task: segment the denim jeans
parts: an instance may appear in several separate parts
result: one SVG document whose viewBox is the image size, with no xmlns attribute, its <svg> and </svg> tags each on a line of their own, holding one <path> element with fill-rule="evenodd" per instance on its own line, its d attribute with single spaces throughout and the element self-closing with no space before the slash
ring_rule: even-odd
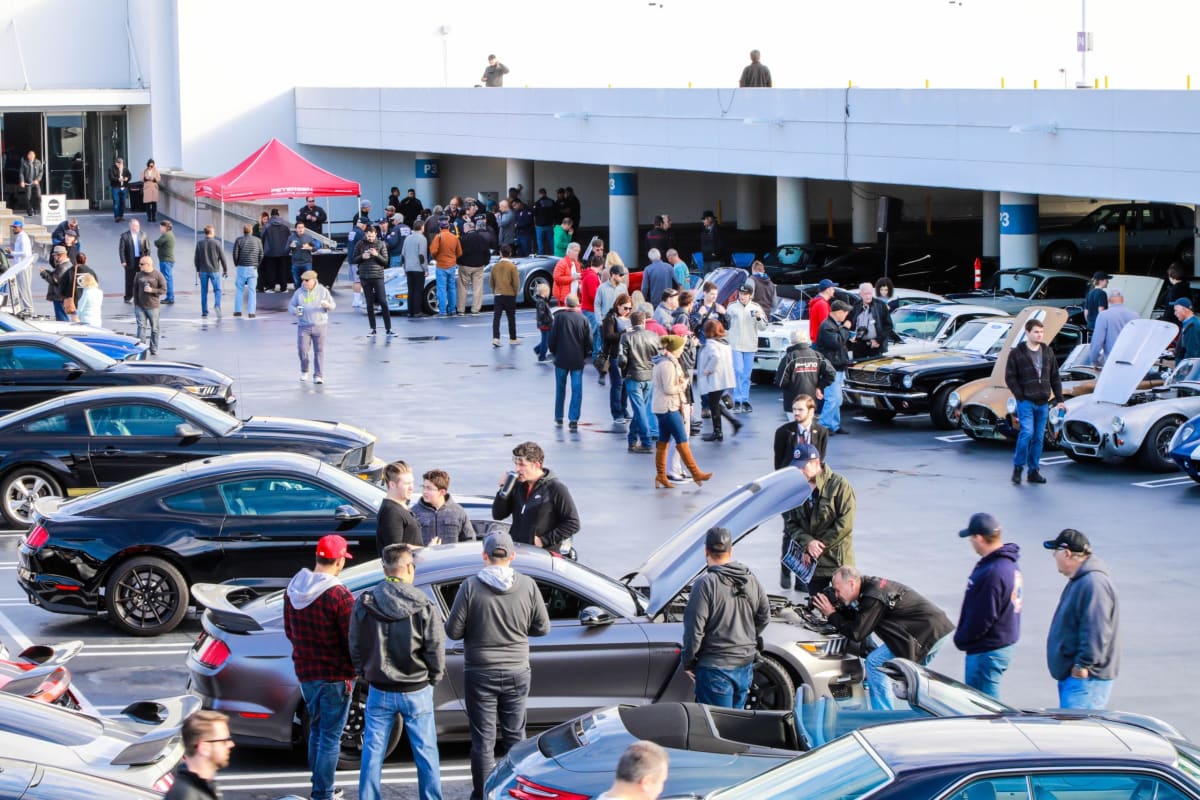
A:
<svg viewBox="0 0 1200 800">
<path fill-rule="evenodd" d="M 516 238 L 516 246 L 517 250 L 516 255 L 520 257 L 527 256 L 534 254 L 535 246 L 535 235 L 533 231 L 525 230 L 517 231 Z"/>
<path fill-rule="evenodd" d="M 696 702 L 715 706 L 739 709 L 745 707 L 754 672 L 754 664 L 750 663 L 740 667 L 726 668 L 711 666 L 697 666 L 695 670 L 695 690 Z"/>
<path fill-rule="evenodd" d="M 342 734 L 347 720 L 351 696 L 347 681 L 307 681 L 301 683 L 301 689 L 310 723 L 310 731 L 308 743 L 308 761 L 312 774 L 312 800 L 331 800 L 334 788 L 336 767 L 340 750 Z"/>
<path fill-rule="evenodd" d="M 554 254 L 553 237 L 554 226 L 536 226 L 535 230 L 537 242 L 537 254 L 550 255 Z"/>
<path fill-rule="evenodd" d="M 749 401 L 749 391 L 751 374 L 753 367 L 754 352 L 745 352 L 734 350 L 732 352 L 736 383 L 733 393 L 734 403 L 744 403 Z"/>
<path fill-rule="evenodd" d="M 582 314 L 588 322 L 592 335 L 593 344 L 592 349 L 592 354 L 593 358 L 599 352 L 601 344 L 601 337 L 599 321 L 595 312 L 583 310 Z"/>
<path fill-rule="evenodd" d="M 327 325 L 298 325 L 297 334 L 297 340 L 298 352 L 302 373 L 308 373 L 310 364 L 309 353 L 311 347 L 312 353 L 313 377 L 323 377 L 324 348 L 327 335 Z"/>
<path fill-rule="evenodd" d="M 556 388 L 555 393 L 555 420 L 560 422 L 563 418 L 563 414 L 567 380 L 569 375 L 571 396 L 568 417 L 570 422 L 578 422 L 581 413 L 582 395 L 582 382 L 583 374 L 582 370 L 571 370 L 555 367 Z"/>
<path fill-rule="evenodd" d="M 470 800 L 482 800 L 484 782 L 493 769 L 495 762 L 495 748 L 498 729 L 504 753 L 525 738 L 526 706 L 530 683 L 530 669 L 519 671 L 468 669 L 464 672 L 465 705 L 469 724 L 471 741 L 470 757 L 473 788 Z"/>
<path fill-rule="evenodd" d="M 173 274 L 174 262 L 168 261 L 159 261 L 159 269 L 165 279 L 167 287 L 167 292 L 164 299 L 169 303 L 174 303 L 174 287 Z"/>
<path fill-rule="evenodd" d="M 1071 677 L 1058 681 L 1059 704 L 1060 708 L 1101 710 L 1106 709 L 1113 681 L 1091 678 L 1084 679 Z"/>
<path fill-rule="evenodd" d="M 540 360 L 544 360 L 548 355 L 548 351 L 549 329 L 543 330 L 539 329 L 540 339 L 539 344 L 534 347 L 534 351 Z"/>
<path fill-rule="evenodd" d="M 895 697 L 892 691 L 890 679 L 883 674 L 880 668 L 883 663 L 895 657 L 886 645 L 882 644 L 865 657 L 866 680 L 869 690 L 870 709 L 879 710 L 890 710 L 894 708 Z M 947 634 L 932 645 L 927 655 L 920 663 L 925 666 L 930 663 L 946 642 L 952 638 L 952 634 Z"/>
<path fill-rule="evenodd" d="M 211 284 L 213 290 L 214 302 L 214 308 L 221 308 L 221 291 L 220 274 L 216 272 L 199 272 L 200 284 L 201 306 L 202 316 L 207 316 L 208 312 L 208 289 Z"/>
<path fill-rule="evenodd" d="M 419 796 L 420 800 L 441 800 L 440 767 L 434 716 L 433 688 L 428 686 L 423 689 L 407 693 L 386 691 L 370 687 L 365 708 L 363 754 L 359 779 L 359 800 L 379 800 L 382 796 L 382 769 L 386 747 L 398 714 L 407 733 L 417 772 Z"/>
<path fill-rule="evenodd" d="M 457 267 L 444 269 L 440 268 L 435 268 L 436 282 L 436 289 L 438 305 L 438 311 L 441 316 L 447 316 L 455 312 L 457 305 L 457 290 L 456 286 L 457 276 Z"/>
<path fill-rule="evenodd" d="M 651 385 L 649 381 L 642 381 L 626 378 L 624 382 L 632 411 L 628 440 L 630 446 L 639 443 L 649 448 L 652 436 L 649 421 L 650 395 Z"/>
<path fill-rule="evenodd" d="M 837 370 L 835 374 L 835 380 L 823 390 L 824 396 L 824 404 L 818 421 L 832 433 L 840 429 L 842 395 L 846 374 L 844 370 Z"/>
<path fill-rule="evenodd" d="M 135 305 L 134 310 L 137 323 L 137 337 L 141 342 L 149 345 L 151 354 L 156 354 L 159 348 L 159 308 L 145 308 Z"/>
<path fill-rule="evenodd" d="M 1013 467 L 1027 467 L 1030 472 L 1040 470 L 1040 459 L 1042 454 L 1049 407 L 1046 403 L 1039 404 L 1026 400 L 1017 402 L 1017 415 L 1020 426 L 1013 461 Z"/>
<path fill-rule="evenodd" d="M 661 443 L 669 443 L 672 439 L 678 444 L 688 442 L 687 426 L 680 411 L 668 411 L 670 412 L 656 414 L 659 432 L 656 440 Z"/>
<path fill-rule="evenodd" d="M 248 314 L 256 314 L 256 292 L 258 277 L 258 272 L 257 268 L 245 266 L 238 266 L 236 270 L 235 285 L 235 298 L 234 309 L 235 313 L 241 313 L 243 304 L 243 292 L 249 296 L 246 302 L 246 310 Z"/>
<path fill-rule="evenodd" d="M 999 688 L 1000 682 L 1010 663 L 1015 644 L 989 651 L 965 655 L 964 683 L 969 686 L 996 699 L 1000 699 Z"/>
<path fill-rule="evenodd" d="M 629 398 L 625 383 L 621 376 L 616 357 L 610 361 L 608 373 L 609 380 L 610 412 L 614 420 L 632 417 L 629 408 Z"/>
<path fill-rule="evenodd" d="M 114 219 L 118 219 L 124 216 L 125 206 L 125 189 L 121 188 L 111 188 L 111 195 L 113 203 L 113 209 Z"/>
<path fill-rule="evenodd" d="M 62 300 L 53 300 L 52 304 L 54 311 L 56 321 L 65 322 L 70 322 L 70 317 L 66 312 Z"/>
</svg>

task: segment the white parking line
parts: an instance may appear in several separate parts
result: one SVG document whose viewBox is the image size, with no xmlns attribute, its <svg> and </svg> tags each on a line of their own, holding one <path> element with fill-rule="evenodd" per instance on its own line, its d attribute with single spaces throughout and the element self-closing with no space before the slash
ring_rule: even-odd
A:
<svg viewBox="0 0 1200 800">
<path fill-rule="evenodd" d="M 972 438 L 966 434 L 952 434 L 950 435 L 936 436 L 935 438 L 940 441 L 950 443 L 955 443 L 968 441 Z"/>
<path fill-rule="evenodd" d="M 221 785 L 222 791 L 268 789 L 303 789 L 311 786 L 311 773 L 301 773 L 281 774 L 280 777 L 295 779 L 268 783 L 251 782 L 236 784 L 228 781 L 237 777 L 223 772 Z M 415 768 L 384 768 L 382 783 L 386 785 L 412 785 L 418 782 Z M 440 771 L 442 783 L 461 783 L 471 781 L 469 765 L 442 766 Z M 355 771 L 336 772 L 339 781 L 356 787 L 359 773 Z M 263 775 L 245 774 L 243 779 L 250 780 L 269 776 Z"/>
<path fill-rule="evenodd" d="M 227 780 L 251 780 L 255 779 L 272 780 L 295 778 L 311 778 L 311 772 L 296 770 L 283 772 L 250 772 L 222 771 L 221 776 L 223 789 Z M 382 772 L 386 776 L 395 776 L 414 775 L 418 772 L 415 766 L 395 766 L 384 768 Z M 469 772 L 471 765 L 467 762 L 440 763 L 441 772 Z M 358 770 L 340 770 L 336 772 L 336 777 L 358 777 Z"/>
<path fill-rule="evenodd" d="M 1071 459 L 1065 455 L 1059 455 L 1057 456 L 1045 457 L 1040 460 L 1041 466 L 1049 466 L 1066 464 L 1071 462 Z"/>
<path fill-rule="evenodd" d="M 113 658 L 130 657 L 180 655 L 185 655 L 189 652 L 190 648 L 171 650 L 108 650 L 99 647 L 82 651 L 75 658 L 90 657 L 108 657 Z"/>
<path fill-rule="evenodd" d="M 0 625 L 10 636 L 22 651 L 32 645 L 32 641 L 22 633 L 20 629 L 14 624 L 8 616 L 0 611 Z M 79 703 L 84 713 L 96 716 L 100 715 L 95 708 L 73 682 L 70 690 Z"/>
<path fill-rule="evenodd" d="M 1131 485 L 1136 487 L 1149 489 L 1164 488 L 1175 486 L 1185 485 L 1192 483 L 1192 479 L 1185 475 L 1139 482 L 1133 482 Z"/>
</svg>

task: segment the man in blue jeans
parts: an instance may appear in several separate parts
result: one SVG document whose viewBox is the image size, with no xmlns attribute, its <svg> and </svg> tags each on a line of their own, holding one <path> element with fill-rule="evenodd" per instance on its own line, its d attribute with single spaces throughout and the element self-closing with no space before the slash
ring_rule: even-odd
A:
<svg viewBox="0 0 1200 800">
<path fill-rule="evenodd" d="M 434 687 L 444 675 L 444 635 L 438 611 L 421 591 L 414 588 L 415 566 L 412 549 L 406 544 L 393 544 L 383 548 L 381 560 L 386 580 L 360 595 L 354 609 L 349 637 L 350 655 L 356 670 L 370 685 L 365 709 L 363 754 L 359 779 L 359 800 L 379 800 L 382 796 L 382 768 L 387 744 L 398 714 L 408 735 L 417 771 L 419 797 L 423 800 L 442 800 L 434 709 Z"/>
<path fill-rule="evenodd" d="M 349 708 L 355 673 L 349 650 L 349 627 L 354 606 L 354 598 L 338 577 L 350 556 L 347 541 L 341 536 L 330 534 L 321 538 L 317 544 L 316 563 L 312 570 L 304 568 L 291 579 L 285 593 L 284 619 L 285 633 L 292 645 L 294 669 L 300 684 L 310 725 L 307 754 L 312 776 L 311 800 L 330 800 L 334 797 L 335 771 Z"/>
<path fill-rule="evenodd" d="M 1043 542 L 1044 547 L 1052 551 L 1056 568 L 1069 579 L 1062 593 L 1047 635 L 1047 661 L 1050 674 L 1058 681 L 1059 707 L 1099 710 L 1106 708 L 1113 681 L 1118 676 L 1120 655 L 1118 599 L 1106 566 L 1093 552 L 1088 538 L 1076 529 L 1063 529 L 1055 539 Z"/>
<path fill-rule="evenodd" d="M 999 682 L 1010 664 L 1013 650 L 1020 634 L 1020 615 L 1023 603 L 1023 579 L 1018 567 L 1020 553 L 1018 544 L 1002 542 L 1002 527 L 992 515 L 980 512 L 972 515 L 966 528 L 959 532 L 959 537 L 968 539 L 973 549 L 980 558 L 969 577 L 960 615 L 954 636 L 955 646 L 966 653 L 964 683 L 999 700 Z"/>
<path fill-rule="evenodd" d="M 751 685 L 759 639 L 769 620 L 770 607 L 764 590 L 746 565 L 733 561 L 732 539 L 728 528 L 714 527 L 707 531 L 705 542 L 706 570 L 693 585 L 684 614 L 684 632 L 681 663 L 695 683 L 696 702 L 730 708 L 744 708 Z"/>
<path fill-rule="evenodd" d="M 1031 316 L 1025 323 L 1025 340 L 1011 350 L 1006 366 L 1006 384 L 1017 402 L 1017 416 L 1020 428 L 1014 454 L 1011 481 L 1020 485 L 1023 470 L 1028 467 L 1027 482 L 1043 485 L 1047 481 L 1040 473 L 1040 460 L 1050 404 L 1065 409 L 1064 399 L 1057 360 L 1052 350 L 1044 344 L 1044 328 L 1042 320 Z"/>
<path fill-rule="evenodd" d="M 482 800 L 484 781 L 494 768 L 497 726 L 505 752 L 525 738 L 526 713 L 525 707 L 530 685 L 529 637 L 547 635 L 550 630 L 549 616 L 536 581 L 511 568 L 516 552 L 512 536 L 505 531 L 487 535 L 482 553 L 483 569 L 462 582 L 444 626 L 448 639 L 462 640 L 464 656 L 463 686 L 471 740 L 470 760 L 473 787 L 470 800 Z"/>
<path fill-rule="evenodd" d="M 587 321 L 580 312 L 579 299 L 574 295 L 568 295 L 565 308 L 553 317 L 547 348 L 554 358 L 556 382 L 554 417 L 556 426 L 562 426 L 565 400 L 566 383 L 569 376 L 571 388 L 571 398 L 568 413 L 570 430 L 577 430 L 581 413 L 582 393 L 582 373 L 587 357 L 591 354 L 592 340 L 591 330 Z"/>
<path fill-rule="evenodd" d="M 644 328 L 647 316 L 644 311 L 635 311 L 630 314 L 631 329 L 623 334 L 620 341 L 618 363 L 622 374 L 632 414 L 627 440 L 629 452 L 648 453 L 655 452 L 650 440 L 658 438 L 657 417 L 651 413 L 652 377 L 655 358 L 660 354 L 662 349 L 660 337 Z"/>
</svg>

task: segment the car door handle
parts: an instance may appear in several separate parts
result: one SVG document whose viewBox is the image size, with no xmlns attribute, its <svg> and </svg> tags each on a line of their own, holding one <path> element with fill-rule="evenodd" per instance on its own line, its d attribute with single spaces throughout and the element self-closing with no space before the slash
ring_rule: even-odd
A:
<svg viewBox="0 0 1200 800">
<path fill-rule="evenodd" d="M 268 538 L 259 533 L 251 532 L 239 532 L 231 535 L 227 538 L 232 540 L 241 541 L 262 541 Z"/>
<path fill-rule="evenodd" d="M 465 649 L 463 645 L 459 644 L 461 645 L 456 645 L 449 649 L 449 654 L 460 655 L 465 653 Z"/>
<path fill-rule="evenodd" d="M 103 449 L 103 453 L 106 455 L 115 455 L 124 453 L 122 449 L 114 446 L 105 446 Z"/>
</svg>

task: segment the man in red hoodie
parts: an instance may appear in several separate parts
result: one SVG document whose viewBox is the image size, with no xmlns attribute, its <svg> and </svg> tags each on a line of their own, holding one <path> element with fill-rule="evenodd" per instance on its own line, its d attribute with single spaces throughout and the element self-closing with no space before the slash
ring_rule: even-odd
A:
<svg viewBox="0 0 1200 800">
<path fill-rule="evenodd" d="M 819 338 L 818 334 L 821 324 L 830 315 L 830 303 L 834 296 L 837 284 L 828 279 L 822 279 L 817 285 L 817 293 L 809 302 L 809 312 L 810 340 L 815 343 Z"/>
<path fill-rule="evenodd" d="M 308 746 L 308 760 L 312 774 L 312 800 L 331 800 L 334 796 L 335 773 L 343 730 L 348 716 L 355 673 L 349 651 L 349 627 L 354 605 L 353 595 L 337 578 L 350 556 L 346 539 L 331 533 L 321 538 L 317 544 L 316 563 L 312 570 L 304 568 L 290 580 L 285 595 L 284 620 L 286 634 L 293 647 L 293 659 L 310 723 Z"/>
<path fill-rule="evenodd" d="M 596 295 L 600 285 L 600 271 L 604 265 L 604 257 L 594 254 L 589 258 L 588 262 L 581 275 L 580 290 L 580 302 L 583 315 L 589 324 L 593 338 L 592 358 L 594 359 L 600 348 L 600 327 L 595 308 Z M 604 386 L 605 376 L 600 374 L 600 384 Z"/>
</svg>

